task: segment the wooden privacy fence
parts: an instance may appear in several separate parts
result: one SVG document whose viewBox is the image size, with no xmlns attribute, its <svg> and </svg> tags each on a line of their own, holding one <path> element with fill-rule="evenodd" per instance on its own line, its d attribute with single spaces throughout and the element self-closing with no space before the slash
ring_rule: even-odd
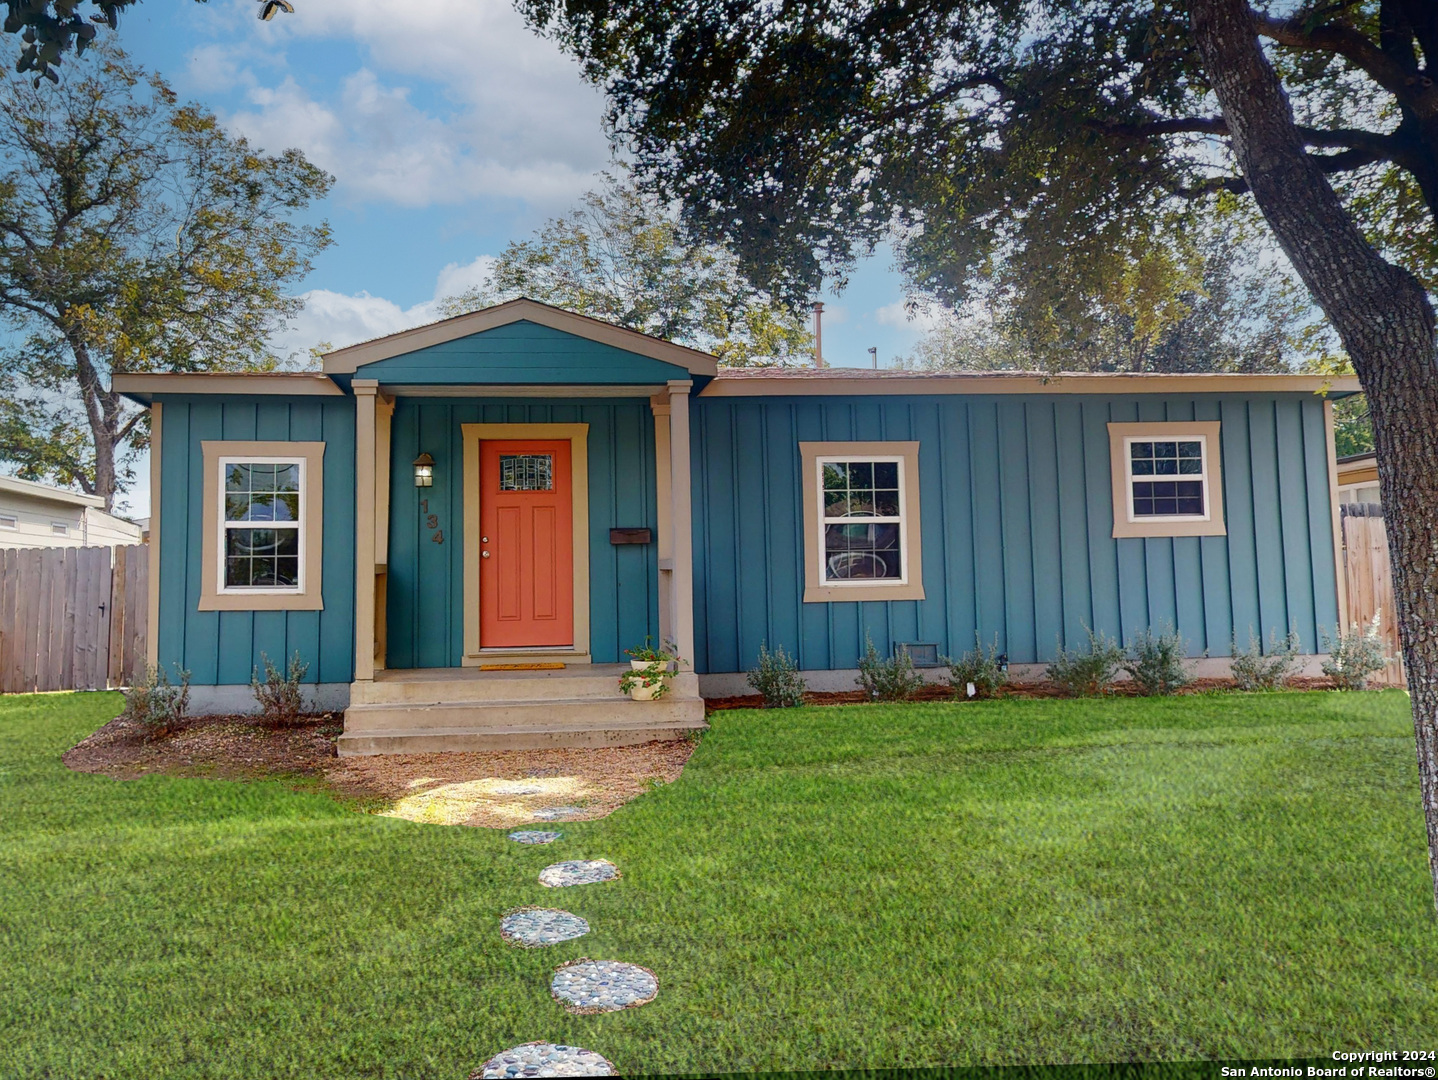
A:
<svg viewBox="0 0 1438 1080">
<path fill-rule="evenodd" d="M 1347 610 L 1344 614 L 1345 633 L 1355 624 L 1364 629 L 1378 614 L 1380 630 L 1387 652 L 1396 659 L 1374 680 L 1400 686 L 1405 682 L 1401 657 L 1388 543 L 1382 506 L 1375 503 L 1344 504 L 1341 508 L 1342 535 L 1347 596 Z"/>
<path fill-rule="evenodd" d="M 34 549 L 0 549 L 0 692 L 13 693 L 60 690 L 99 689 L 129 685 L 132 677 L 143 672 L 146 653 L 148 562 L 146 545 Z"/>
</svg>

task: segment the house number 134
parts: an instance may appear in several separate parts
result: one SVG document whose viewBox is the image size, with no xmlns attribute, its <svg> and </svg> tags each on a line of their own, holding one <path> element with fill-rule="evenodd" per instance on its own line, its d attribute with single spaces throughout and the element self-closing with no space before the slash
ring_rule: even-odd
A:
<svg viewBox="0 0 1438 1080">
<path fill-rule="evenodd" d="M 421 513 L 425 514 L 425 528 L 433 530 L 431 541 L 437 544 L 444 544 L 443 530 L 439 527 L 439 515 L 429 512 L 428 499 L 422 499 L 419 504 Z"/>
</svg>

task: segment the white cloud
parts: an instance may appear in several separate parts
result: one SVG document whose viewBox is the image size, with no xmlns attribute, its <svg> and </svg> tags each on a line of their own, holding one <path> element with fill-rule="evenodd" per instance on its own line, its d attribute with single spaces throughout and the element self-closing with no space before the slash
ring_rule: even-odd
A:
<svg viewBox="0 0 1438 1080">
<path fill-rule="evenodd" d="M 603 95 L 582 80 L 575 62 L 527 28 L 508 0 L 433 0 L 405 7 L 402 24 L 389 0 L 307 0 L 294 15 L 257 25 L 249 0 L 232 0 L 223 10 L 234 31 L 224 44 L 207 45 L 192 52 L 190 77 L 196 87 L 247 89 L 245 103 L 224 118 L 234 128 L 271 152 L 295 145 L 338 178 L 340 195 L 354 200 L 391 202 L 413 207 L 465 202 L 481 196 L 516 197 L 545 210 L 557 209 L 578 195 L 610 158 L 602 131 Z M 313 40 L 337 38 L 358 43 L 367 61 L 346 76 L 321 80 L 338 90 L 317 96 L 284 69 L 303 70 L 302 52 L 314 53 Z"/>
<path fill-rule="evenodd" d="M 280 357 L 292 357 L 301 364 L 307 363 L 307 350 L 322 344 L 335 349 L 380 337 L 440 319 L 439 301 L 485 281 L 495 262 L 494 256 L 482 255 L 467 264 L 449 263 L 438 273 L 433 298 L 405 308 L 387 299 L 366 293 L 346 294 L 324 289 L 315 289 L 300 295 L 306 306 L 292 319 L 287 330 L 272 339 L 272 347 Z"/>
<path fill-rule="evenodd" d="M 450 263 L 441 270 L 438 276 L 434 295 L 436 300 L 461 293 L 468 289 L 481 285 L 488 280 L 493 271 L 497 260 L 494 256 L 482 255 L 467 264 Z"/>
<path fill-rule="evenodd" d="M 945 317 L 941 312 L 925 307 L 921 307 L 911 312 L 902 299 L 877 308 L 874 313 L 876 319 L 880 324 L 900 329 L 928 333 L 945 323 Z"/>
</svg>

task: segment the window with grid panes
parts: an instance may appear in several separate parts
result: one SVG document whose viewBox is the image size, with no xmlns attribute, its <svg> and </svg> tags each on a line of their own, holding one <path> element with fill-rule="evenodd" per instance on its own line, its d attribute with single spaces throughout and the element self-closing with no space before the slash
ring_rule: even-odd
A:
<svg viewBox="0 0 1438 1080">
<path fill-rule="evenodd" d="M 823 538 L 823 569 L 825 582 L 836 583 L 880 580 L 901 581 L 905 573 L 901 541 L 903 518 L 902 460 L 898 458 L 867 459 L 861 460 L 819 459 L 822 484 L 821 526 Z"/>
<path fill-rule="evenodd" d="M 224 482 L 223 544 L 224 590 L 298 591 L 301 587 L 301 532 L 303 461 L 244 461 L 226 460 L 221 463 Z"/>
</svg>

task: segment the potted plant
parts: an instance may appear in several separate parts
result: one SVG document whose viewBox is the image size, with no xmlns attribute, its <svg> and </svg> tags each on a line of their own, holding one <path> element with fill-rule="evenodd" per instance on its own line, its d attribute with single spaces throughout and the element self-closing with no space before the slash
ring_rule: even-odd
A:
<svg viewBox="0 0 1438 1080">
<path fill-rule="evenodd" d="M 667 672 L 673 663 L 678 659 L 677 648 L 673 642 L 666 642 L 658 648 L 651 645 L 651 639 L 646 637 L 644 644 L 624 650 L 631 659 L 632 670 L 642 671 L 659 665 Z"/>
<path fill-rule="evenodd" d="M 619 679 L 620 690 L 636 701 L 659 700 L 668 690 L 671 670 L 681 660 L 673 643 L 668 642 L 658 648 L 652 647 L 647 637 L 644 644 L 624 651 L 631 659 L 631 670 L 623 674 Z"/>
</svg>

